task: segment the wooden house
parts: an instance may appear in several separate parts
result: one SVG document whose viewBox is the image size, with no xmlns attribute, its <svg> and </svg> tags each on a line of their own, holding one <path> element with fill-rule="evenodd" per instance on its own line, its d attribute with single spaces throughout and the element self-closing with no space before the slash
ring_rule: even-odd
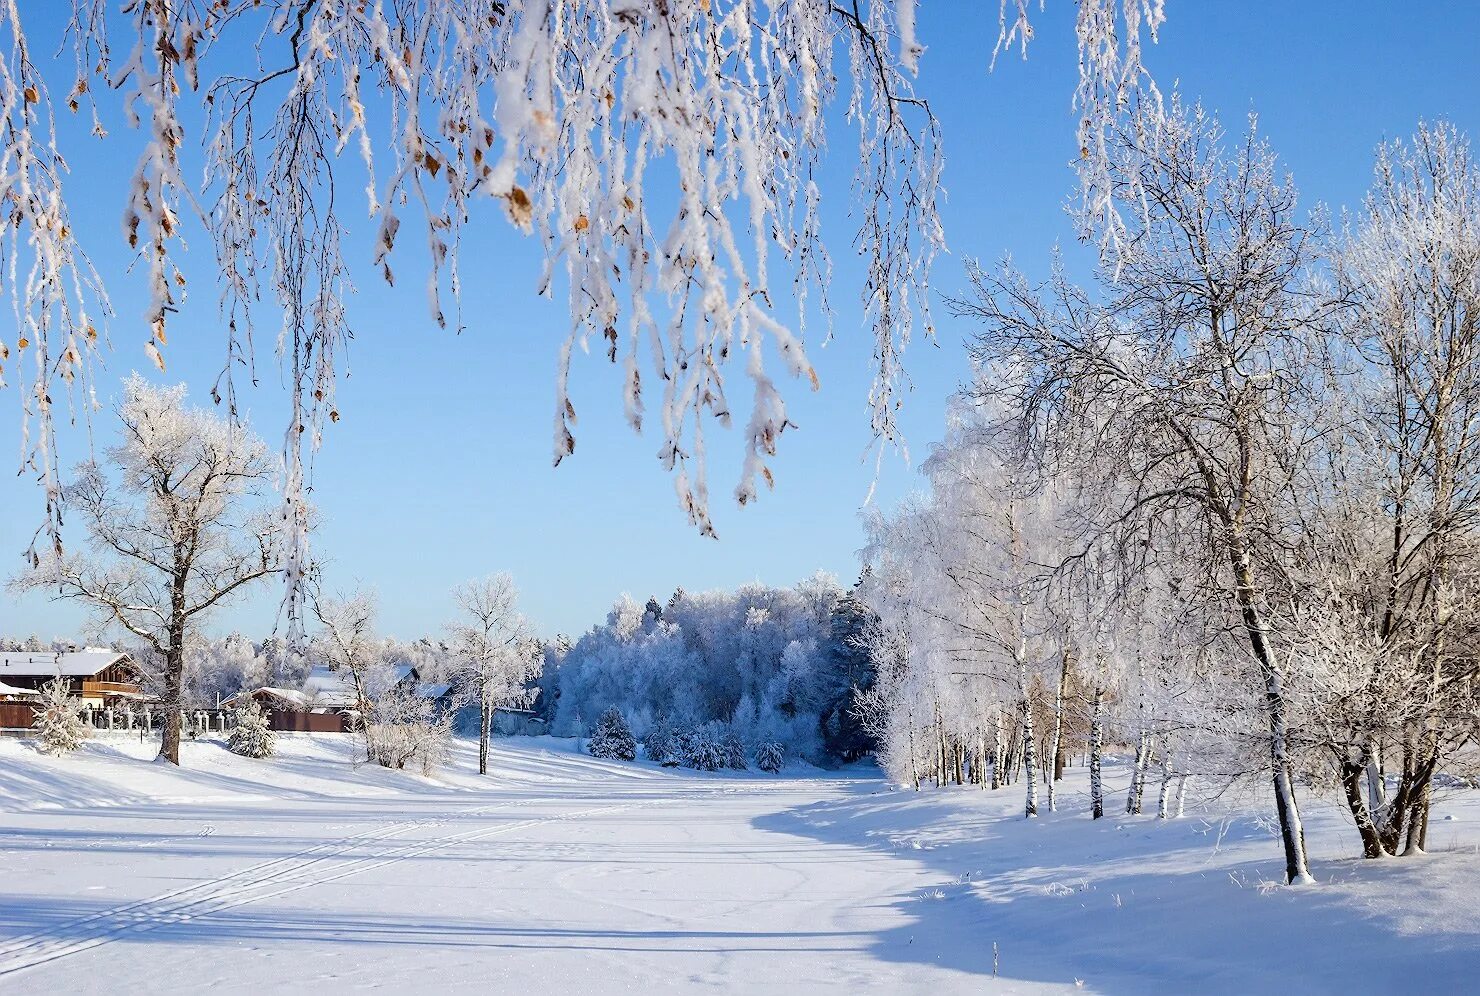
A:
<svg viewBox="0 0 1480 996">
<path fill-rule="evenodd" d="M 0 652 L 0 684 L 12 690 L 11 695 L 28 692 L 37 694 L 49 682 L 59 677 L 68 682 L 71 694 L 81 699 L 86 707 L 97 707 L 145 699 L 141 672 L 129 654 L 107 649 L 88 648 L 80 651 L 54 653 Z"/>
</svg>

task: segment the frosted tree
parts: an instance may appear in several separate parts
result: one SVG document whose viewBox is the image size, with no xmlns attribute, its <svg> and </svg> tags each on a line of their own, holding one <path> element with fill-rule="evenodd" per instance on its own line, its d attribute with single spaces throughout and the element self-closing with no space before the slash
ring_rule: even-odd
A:
<svg viewBox="0 0 1480 996">
<path fill-rule="evenodd" d="M 233 753 L 253 759 L 267 759 L 276 752 L 276 737 L 268 719 L 255 700 L 248 699 L 247 703 L 236 710 L 235 724 L 228 736 L 227 747 Z"/>
<path fill-rule="evenodd" d="M 620 709 L 614 706 L 602 714 L 596 725 L 587 744 L 587 753 L 596 758 L 630 761 L 636 758 L 636 743 L 628 724 Z"/>
<path fill-rule="evenodd" d="M 79 748 L 89 735 L 89 729 L 80 716 L 81 701 L 71 694 L 71 683 L 60 675 L 43 685 L 41 698 L 36 708 L 33 725 L 37 735 L 39 748 L 43 753 L 54 754 L 69 753 Z"/>
<path fill-rule="evenodd" d="M 311 645 L 312 654 L 349 682 L 355 696 L 355 708 L 362 718 L 370 715 L 376 698 L 390 683 L 387 676 L 390 669 L 375 631 L 378 609 L 376 597 L 371 592 L 355 592 L 345 597 L 316 592 L 311 605 L 320 628 Z"/>
<path fill-rule="evenodd" d="M 1295 791 L 1287 692 L 1289 659 L 1277 644 L 1272 608 L 1290 588 L 1283 558 L 1301 524 L 1297 498 L 1324 409 L 1304 282 L 1311 234 L 1296 217 L 1294 188 L 1277 171 L 1274 155 L 1254 132 L 1232 144 L 1203 109 L 1174 103 L 1168 111 L 1143 108 L 1116 133 L 1111 148 L 1111 193 L 1121 201 L 1129 238 L 1107 252 L 1098 277 L 1103 300 L 1070 284 L 1060 271 L 1041 289 L 1010 270 L 1000 275 L 973 268 L 974 295 L 955 310 L 981 323 L 980 355 L 1012 361 L 1022 373 L 1021 383 L 1004 385 L 1028 430 L 1059 459 L 1115 486 L 1103 491 L 1104 523 L 1117 548 L 1133 558 L 1146 537 L 1189 526 L 1205 543 L 1194 577 L 1231 603 L 1263 695 L 1270 767 L 1290 883 L 1310 881 Z"/>
<path fill-rule="evenodd" d="M 165 719 L 160 758 L 178 765 L 186 650 L 202 620 L 225 601 L 261 580 L 282 574 L 286 541 L 281 515 L 270 509 L 274 465 L 264 444 L 245 427 L 204 410 L 187 407 L 184 387 L 156 387 L 133 375 L 126 383 L 117 411 L 121 441 L 106 452 L 117 479 L 99 464 L 84 464 L 62 494 L 65 507 L 83 520 L 90 552 L 38 557 L 16 584 L 91 605 L 101 626 L 119 628 L 143 643 L 160 661 L 160 700 Z"/>
<path fill-rule="evenodd" d="M 528 623 L 517 609 L 518 592 L 510 574 L 499 574 L 477 581 L 470 581 L 454 589 L 453 596 L 461 611 L 461 618 L 448 627 L 449 641 L 454 656 L 453 677 L 479 705 L 479 774 L 487 774 L 491 717 L 497 708 L 527 705 L 532 695 L 531 684 L 540 674 L 542 659 Z"/>
<path fill-rule="evenodd" d="M 1472 678 L 1480 652 L 1480 621 L 1471 608 L 1480 589 L 1480 569 L 1474 524 L 1480 511 L 1480 445 L 1472 429 L 1480 415 L 1480 171 L 1467 141 L 1451 124 L 1422 124 L 1410 140 L 1387 143 L 1378 150 L 1372 189 L 1341 240 L 1335 259 L 1336 279 L 1349 306 L 1339 328 L 1362 376 L 1350 392 L 1345 448 L 1333 458 L 1343 473 L 1328 491 L 1324 564 L 1315 581 L 1328 598 L 1305 616 L 1326 690 L 1318 711 L 1367 857 L 1423 850 L 1433 776 L 1465 751 L 1471 733 L 1456 717 L 1473 714 L 1478 704 Z"/>
<path fill-rule="evenodd" d="M 64 42 L 74 53 L 63 97 L 33 62 L 19 2 L 0 7 L 0 116 L 0 191 L 14 207 L 15 232 L 3 278 L 22 320 L 15 346 L 0 339 L 0 377 L 18 368 L 28 425 L 25 459 L 52 501 L 44 535 L 61 542 L 52 398 L 85 374 L 109 305 L 68 221 L 65 160 L 53 124 L 56 103 L 91 118 L 97 138 L 115 93 L 137 134 L 138 159 L 122 205 L 124 235 L 145 285 L 144 350 L 162 368 L 171 349 L 172 319 L 190 281 L 184 234 L 189 223 L 206 227 L 226 336 L 215 394 L 236 413 L 238 377 L 256 375 L 256 339 L 271 333 L 293 402 L 285 439 L 290 619 L 295 625 L 307 572 L 306 454 L 341 415 L 333 392 L 354 322 L 343 301 L 358 275 L 394 282 L 393 256 L 412 240 L 430 272 L 422 289 L 430 323 L 463 327 L 461 240 L 485 200 L 525 234 L 545 267 L 536 291 L 553 296 L 562 278 L 568 298 L 569 331 L 558 352 L 553 417 L 555 461 L 574 453 L 576 409 L 567 384 L 572 359 L 593 344 L 617 367 L 628 423 L 657 423 L 659 463 L 672 473 L 679 503 L 698 530 L 711 533 L 705 432 L 742 411 L 727 373 L 739 366 L 751 389 L 735 498 L 744 505 L 772 482 L 771 457 L 790 422 L 777 374 L 816 386 L 802 320 L 815 305 L 830 314 L 831 257 L 821 229 L 824 148 L 852 154 L 859 223 L 854 239 L 867 267 L 861 297 L 875 352 L 869 417 L 879 438 L 896 439 L 903 352 L 916 331 L 929 331 L 930 266 L 945 242 L 937 210 L 943 164 L 937 123 L 913 80 L 925 47 L 917 35 L 917 0 L 763 4 L 750 0 L 388 0 L 378 2 L 149 0 L 74 0 Z M 1141 65 L 1141 41 L 1162 23 L 1162 0 L 1084 0 L 1078 6 L 1078 138 L 1086 201 L 1110 242 L 1120 238 L 1104 149 L 1112 120 L 1153 90 Z M 1002 0 L 997 52 L 1028 49 L 1031 3 Z M 373 236 L 363 248 L 345 236 L 350 188 L 363 189 Z M 194 160 L 185 122 L 205 118 L 204 158 Z M 854 141 L 828 143 L 830 120 L 855 128 Z"/>
<path fill-rule="evenodd" d="M 759 770 L 769 773 L 779 773 L 785 765 L 785 751 L 783 746 L 774 742 L 766 742 L 757 746 L 755 754 L 755 764 Z"/>
</svg>

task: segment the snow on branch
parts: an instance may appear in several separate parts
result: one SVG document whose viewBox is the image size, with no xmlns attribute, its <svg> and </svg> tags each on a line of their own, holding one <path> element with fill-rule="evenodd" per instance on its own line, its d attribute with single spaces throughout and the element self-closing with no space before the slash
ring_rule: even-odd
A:
<svg viewBox="0 0 1480 996">
<path fill-rule="evenodd" d="M 879 439 L 897 443 L 905 348 L 919 326 L 928 332 L 930 268 L 945 239 L 937 209 L 944 166 L 937 123 L 914 78 L 922 53 L 915 0 L 125 0 L 75 0 L 67 34 L 79 72 L 67 103 L 76 112 L 98 92 L 119 91 L 143 142 L 124 208 L 124 238 L 139 254 L 149 293 L 146 353 L 163 368 L 171 319 L 185 287 L 179 212 L 196 212 L 212 236 L 227 350 L 213 395 L 236 414 L 236 377 L 254 379 L 258 311 L 268 305 L 294 406 L 285 437 L 287 514 L 299 540 L 288 574 L 296 607 L 307 571 L 306 467 L 328 424 L 340 418 L 333 391 L 352 329 L 343 300 L 366 269 L 394 284 L 396 251 L 414 232 L 429 270 L 424 291 L 431 319 L 461 330 L 464 266 L 459 250 L 480 194 L 537 243 L 545 264 L 539 292 L 553 295 L 558 273 L 566 285 L 570 323 L 557 357 L 552 454 L 557 463 L 575 451 L 577 417 L 568 377 L 575 350 L 596 350 L 619 368 L 628 423 L 655 422 L 661 437 L 657 453 L 693 526 L 712 535 L 704 422 L 732 423 L 729 371 L 739 364 L 752 388 L 736 500 L 754 500 L 789 421 L 781 380 L 818 385 L 804 335 L 809 311 L 830 315 L 831 255 L 820 224 L 828 107 L 840 103 L 856 133 L 857 250 L 866 263 L 861 303 L 875 343 L 870 423 Z M 36 263 L 24 278 L 12 262 L 5 279 L 36 348 L 35 399 L 27 405 L 42 427 L 26 453 L 55 493 L 48 384 L 73 377 L 95 336 L 87 314 L 107 310 L 96 280 L 70 239 L 45 86 L 30 63 L 15 0 L 0 0 L 9 51 L 0 84 L 15 245 L 23 229 Z M 1081 136 L 1091 177 L 1107 127 L 1144 80 L 1138 38 L 1162 22 L 1161 0 L 1084 0 L 1079 6 Z M 346 167 L 363 190 L 375 237 L 369 260 L 352 261 L 345 249 Z M 195 101 L 207 118 L 202 182 L 185 181 L 183 106 Z M 1001 48 L 1031 35 L 1023 0 L 1002 0 Z M 128 56 L 115 62 L 109 33 L 126 34 Z"/>
</svg>

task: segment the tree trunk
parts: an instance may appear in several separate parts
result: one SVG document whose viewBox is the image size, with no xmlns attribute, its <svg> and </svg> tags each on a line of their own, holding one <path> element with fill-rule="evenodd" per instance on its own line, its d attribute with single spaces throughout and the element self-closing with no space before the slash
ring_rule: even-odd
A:
<svg viewBox="0 0 1480 996">
<path fill-rule="evenodd" d="M 1172 751 L 1169 743 L 1164 736 L 1162 746 L 1161 769 L 1161 781 L 1158 798 L 1158 819 L 1165 820 L 1169 818 L 1170 810 L 1171 787 L 1173 778 L 1173 760 Z"/>
<path fill-rule="evenodd" d="M 491 719 L 492 711 L 486 696 L 480 696 L 480 738 L 479 761 L 479 775 L 488 775 L 488 765 Z"/>
<path fill-rule="evenodd" d="M 166 655 L 164 700 L 162 704 L 164 710 L 161 745 L 158 759 L 178 766 L 181 737 L 181 711 L 183 692 L 183 650 L 181 642 L 175 642 Z"/>
<path fill-rule="evenodd" d="M 1294 790 L 1293 774 L 1288 751 L 1288 734 L 1283 683 L 1267 640 L 1267 629 L 1256 601 L 1253 574 L 1248 554 L 1236 543 L 1230 552 L 1236 584 L 1236 594 L 1252 652 L 1265 685 L 1265 698 L 1269 724 L 1271 773 L 1286 862 L 1286 875 L 1288 884 L 1306 884 L 1315 882 L 1309 870 L 1301 820 Z"/>
<path fill-rule="evenodd" d="M 1141 813 L 1146 768 L 1149 762 L 1149 735 L 1143 732 L 1138 738 L 1132 776 L 1128 790 L 1125 810 L 1128 815 L 1137 815 Z"/>
<path fill-rule="evenodd" d="M 1055 703 L 1055 715 L 1053 731 L 1053 762 L 1052 781 L 1062 780 L 1065 764 L 1062 736 L 1065 698 L 1068 679 L 1074 656 L 1066 651 L 1062 656 L 1062 665 Z M 1053 803 L 1054 793 L 1050 791 L 1050 810 L 1054 808 Z"/>
<path fill-rule="evenodd" d="M 1356 828 L 1362 841 L 1364 858 L 1373 859 L 1388 856 L 1363 795 L 1361 783 L 1367 766 L 1343 757 L 1340 762 L 1340 777 L 1346 801 L 1353 817 Z"/>
<path fill-rule="evenodd" d="M 165 686 L 162 706 L 164 711 L 160 751 L 156 759 L 178 766 L 179 760 L 183 698 L 185 604 L 184 576 L 179 576 L 173 585 L 171 621 L 169 629 L 170 643 L 165 655 Z"/>
<path fill-rule="evenodd" d="M 1025 780 L 1027 788 L 1025 810 L 1025 817 L 1036 817 L 1038 813 L 1038 798 L 1037 781 L 1035 769 L 1036 751 L 1033 704 L 1027 690 L 1026 675 L 1022 674 L 1020 664 L 1020 680 L 1025 693 L 1022 701 L 1023 719 L 1023 755 L 1027 776 Z"/>
<path fill-rule="evenodd" d="M 1368 814 L 1375 817 L 1386 804 L 1386 781 L 1381 762 L 1376 750 L 1370 744 L 1363 748 L 1363 761 L 1366 773 L 1368 796 Z"/>
<path fill-rule="evenodd" d="M 1103 720 L 1103 688 L 1097 686 L 1094 690 L 1091 715 L 1089 764 L 1090 776 L 1092 819 L 1102 818 L 1104 813 L 1104 802 L 1102 774 Z"/>
</svg>

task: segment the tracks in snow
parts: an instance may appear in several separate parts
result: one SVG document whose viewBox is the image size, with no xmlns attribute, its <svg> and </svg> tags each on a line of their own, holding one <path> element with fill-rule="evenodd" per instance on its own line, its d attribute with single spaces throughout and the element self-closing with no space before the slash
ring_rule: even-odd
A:
<svg viewBox="0 0 1480 996">
<path fill-rule="evenodd" d="M 559 802 L 552 800 L 515 800 L 462 811 L 452 816 L 401 821 L 358 834 L 323 843 L 216 878 L 87 915 L 15 938 L 0 946 L 0 978 L 90 950 L 109 943 L 231 909 L 337 881 L 445 847 L 542 825 L 625 810 L 648 804 L 638 802 L 603 806 L 431 837 L 417 837 L 383 851 L 356 857 L 350 855 L 364 846 L 393 841 L 411 831 L 445 826 L 455 819 L 473 817 L 533 802 Z"/>
</svg>

